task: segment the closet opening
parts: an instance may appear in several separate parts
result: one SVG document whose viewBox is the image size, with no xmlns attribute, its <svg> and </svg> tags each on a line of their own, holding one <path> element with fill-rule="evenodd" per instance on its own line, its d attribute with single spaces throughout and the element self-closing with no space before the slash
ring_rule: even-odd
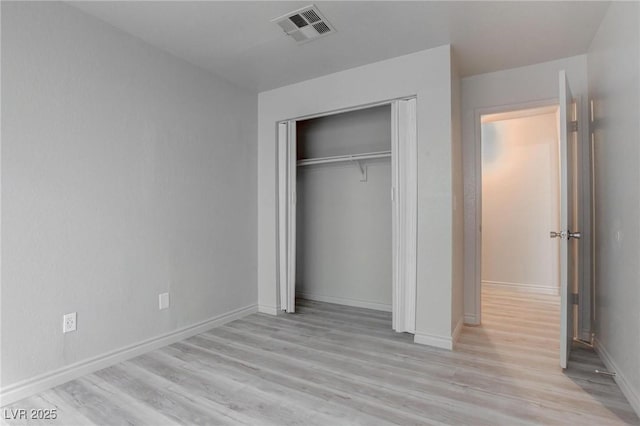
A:
<svg viewBox="0 0 640 426">
<path fill-rule="evenodd" d="M 367 308 L 391 313 L 392 328 L 399 332 L 415 333 L 415 323 L 417 184 L 415 97 L 285 121 L 278 123 L 278 261 L 280 309 L 293 314 L 297 304 L 332 303 L 354 308 Z"/>
<path fill-rule="evenodd" d="M 392 240 L 391 159 L 391 105 L 380 106 L 307 120 L 297 121 L 297 172 L 296 295 L 297 299 L 326 302 L 391 312 L 392 296 Z"/>
<path fill-rule="evenodd" d="M 550 352 L 555 358 L 559 352 L 560 318 L 560 247 L 554 239 L 549 238 L 551 230 L 560 229 L 560 148 L 559 109 L 556 104 L 542 107 L 482 115 L 481 122 L 481 295 L 483 326 L 504 333 L 514 333 L 538 339 L 546 344 L 532 350 Z"/>
</svg>

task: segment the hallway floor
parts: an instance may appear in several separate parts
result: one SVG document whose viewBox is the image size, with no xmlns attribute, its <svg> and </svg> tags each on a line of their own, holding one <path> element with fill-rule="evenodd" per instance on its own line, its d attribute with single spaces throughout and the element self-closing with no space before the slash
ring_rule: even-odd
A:
<svg viewBox="0 0 640 426">
<path fill-rule="evenodd" d="M 501 376 L 507 379 L 513 396 L 541 406 L 556 409 L 556 417 L 545 420 L 546 424 L 562 424 L 571 423 L 570 418 L 577 424 L 640 424 L 639 419 L 612 378 L 594 373 L 594 369 L 607 370 L 593 349 L 574 344 L 567 369 L 563 371 L 559 366 L 560 296 L 524 292 L 498 286 L 484 285 L 482 291 L 482 327 L 466 327 L 457 346 L 459 350 L 476 351 L 479 345 L 484 348 L 484 357 L 502 360 Z"/>
</svg>

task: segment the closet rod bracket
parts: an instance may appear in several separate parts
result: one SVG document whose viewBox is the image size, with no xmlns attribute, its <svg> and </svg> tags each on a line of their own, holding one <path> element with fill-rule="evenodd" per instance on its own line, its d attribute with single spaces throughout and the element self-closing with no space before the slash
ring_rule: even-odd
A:
<svg viewBox="0 0 640 426">
<path fill-rule="evenodd" d="M 367 172 L 367 166 L 362 164 L 362 162 L 358 159 L 352 159 L 352 161 L 356 163 L 360 171 L 361 175 L 360 182 L 367 182 L 367 177 L 368 179 Z"/>
</svg>

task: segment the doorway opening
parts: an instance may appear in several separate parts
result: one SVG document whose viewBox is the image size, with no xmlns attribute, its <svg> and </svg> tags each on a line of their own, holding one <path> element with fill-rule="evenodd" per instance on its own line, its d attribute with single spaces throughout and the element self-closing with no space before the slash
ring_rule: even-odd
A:
<svg viewBox="0 0 640 426">
<path fill-rule="evenodd" d="M 559 351 L 560 319 L 560 247 L 555 239 L 549 238 L 551 230 L 559 230 L 561 225 L 561 183 L 559 109 L 558 104 L 483 115 L 481 119 L 481 266 L 481 307 L 483 324 L 495 332 L 535 337 L 540 344 L 534 351 L 547 352 L 556 359 Z"/>
</svg>

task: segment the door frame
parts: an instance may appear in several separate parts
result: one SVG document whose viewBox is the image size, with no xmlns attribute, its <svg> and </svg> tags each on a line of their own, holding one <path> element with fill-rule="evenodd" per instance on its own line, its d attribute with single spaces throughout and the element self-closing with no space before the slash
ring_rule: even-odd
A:
<svg viewBox="0 0 640 426">
<path fill-rule="evenodd" d="M 294 313 L 295 307 L 291 306 L 292 290 L 291 279 L 295 280 L 295 264 L 295 227 L 289 219 L 295 211 L 295 172 L 296 163 L 295 150 L 287 145 L 296 143 L 295 126 L 297 121 L 323 117 L 385 105 L 391 105 L 391 141 L 392 187 L 390 192 L 392 215 L 392 328 L 399 332 L 415 333 L 417 278 L 417 107 L 417 94 L 377 102 L 359 105 L 277 121 L 277 167 L 278 177 L 276 182 L 277 206 L 277 233 L 276 244 L 279 300 L 281 304 L 278 309 Z M 281 127 L 287 125 L 286 140 L 283 144 Z M 288 295 L 282 294 L 284 288 Z M 283 152 L 283 146 L 289 147 Z"/>
<path fill-rule="evenodd" d="M 479 326 L 482 322 L 482 301 L 481 296 L 482 282 L 481 271 L 482 249 L 482 162 L 481 117 L 486 115 L 553 106 L 559 106 L 559 98 L 550 98 L 548 99 L 540 100 L 489 107 L 479 108 L 474 111 L 474 133 L 475 155 L 474 161 L 475 169 L 475 191 L 476 195 L 475 214 L 475 236 L 474 240 L 475 249 L 473 271 L 473 283 L 475 314 L 475 321 L 471 324 Z"/>
</svg>

